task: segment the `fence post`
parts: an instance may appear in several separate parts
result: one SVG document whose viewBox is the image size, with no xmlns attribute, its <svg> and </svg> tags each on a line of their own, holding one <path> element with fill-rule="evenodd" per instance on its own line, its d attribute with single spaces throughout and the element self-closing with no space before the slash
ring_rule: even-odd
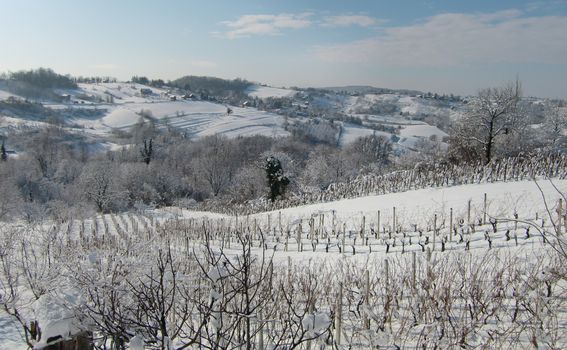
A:
<svg viewBox="0 0 567 350">
<path fill-rule="evenodd" d="M 363 214 L 362 221 L 361 229 L 360 233 L 361 239 L 364 239 L 365 223 L 365 217 Z"/>
<path fill-rule="evenodd" d="M 412 286 L 415 290 L 416 286 L 416 253 L 414 250 L 412 253 Z"/>
<path fill-rule="evenodd" d="M 291 273 L 292 265 L 291 256 L 288 256 L 288 285 L 290 289 L 291 287 Z"/>
<path fill-rule="evenodd" d="M 487 208 L 487 193 L 484 193 L 484 197 L 483 212 L 483 222 L 484 226 L 486 224 Z"/>
<path fill-rule="evenodd" d="M 257 319 L 258 325 L 257 325 L 259 329 L 258 332 L 259 336 L 258 343 L 258 349 L 260 350 L 264 350 L 264 334 L 262 320 L 263 318 L 263 314 L 261 308 L 258 313 L 258 315 Z"/>
<path fill-rule="evenodd" d="M 369 319 L 370 305 L 369 301 L 370 293 L 370 282 L 369 271 L 367 268 L 365 271 L 365 302 L 367 310 L 366 311 L 365 316 L 365 320 L 364 325 L 366 330 L 370 330 L 370 317 Z"/>
<path fill-rule="evenodd" d="M 393 217 L 392 230 L 395 234 L 396 230 L 396 208 L 394 205 L 393 210 Z"/>
<path fill-rule="evenodd" d="M 342 246 L 342 253 L 345 254 L 345 249 L 346 233 L 346 223 L 343 223 L 343 229 Z"/>
<path fill-rule="evenodd" d="M 557 234 L 558 236 L 561 235 L 562 228 L 563 210 L 563 199 L 559 197 L 559 201 L 557 211 L 558 217 L 557 230 Z"/>
<path fill-rule="evenodd" d="M 376 237 L 374 238 L 379 238 L 380 226 L 381 226 L 380 219 L 381 219 L 380 216 L 380 210 L 378 210 L 377 215 L 377 222 L 376 233 Z"/>
<path fill-rule="evenodd" d="M 313 216 L 309 221 L 309 227 L 310 225 L 309 232 L 309 239 L 312 240 L 314 239 L 315 233 L 315 224 Z"/>
<path fill-rule="evenodd" d="M 434 222 L 433 233 L 432 250 L 435 251 L 436 240 L 437 228 L 437 214 L 434 214 Z"/>
<path fill-rule="evenodd" d="M 449 236 L 449 241 L 452 241 L 453 227 L 453 208 L 450 208 L 450 219 Z"/>
<path fill-rule="evenodd" d="M 302 250 L 302 241 L 301 243 L 302 237 L 302 227 L 301 223 L 299 223 L 297 232 L 297 236 L 298 252 L 301 252 Z"/>
<path fill-rule="evenodd" d="M 332 212 L 332 233 L 335 237 L 336 233 L 336 214 L 334 209 Z"/>
<path fill-rule="evenodd" d="M 335 316 L 335 339 L 336 345 L 340 346 L 341 345 L 341 341 L 342 315 L 342 306 L 343 286 L 341 282 L 339 285 L 339 294 L 337 300 Z"/>
<path fill-rule="evenodd" d="M 468 202 L 467 217 L 467 233 L 471 234 L 470 233 L 471 217 L 471 201 L 469 198 Z"/>
</svg>

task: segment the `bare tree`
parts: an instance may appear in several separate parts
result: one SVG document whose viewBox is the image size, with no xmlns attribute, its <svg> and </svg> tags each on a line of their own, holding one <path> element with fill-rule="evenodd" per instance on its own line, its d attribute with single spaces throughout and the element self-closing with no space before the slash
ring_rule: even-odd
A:
<svg viewBox="0 0 567 350">
<path fill-rule="evenodd" d="M 493 159 L 495 143 L 503 136 L 513 132 L 521 126 L 522 118 L 522 114 L 518 107 L 518 103 L 521 97 L 521 88 L 520 84 L 517 80 L 515 84 L 509 84 L 503 87 L 482 89 L 474 99 L 469 103 L 469 107 L 457 128 L 457 137 L 460 142 L 471 142 L 475 145 L 481 147 L 484 154 L 484 159 L 485 163 L 489 163 Z"/>
<path fill-rule="evenodd" d="M 563 130 L 567 128 L 567 107 L 561 105 L 561 103 L 547 104 L 545 119 L 543 126 L 544 136 L 547 140 L 549 146 L 552 151 L 557 151 L 566 146 L 566 138 L 563 134 Z"/>
<path fill-rule="evenodd" d="M 82 172 L 80 179 L 84 196 L 95 204 L 99 212 L 105 212 L 109 210 L 114 200 L 120 198 L 120 193 L 115 185 L 115 180 L 113 172 L 113 165 L 109 162 L 97 162 L 89 164 Z"/>
<path fill-rule="evenodd" d="M 236 172 L 235 161 L 231 156 L 232 152 L 229 141 L 226 138 L 219 135 L 214 135 L 204 138 L 199 144 L 201 147 L 196 160 L 197 168 L 204 180 L 210 187 L 213 196 L 217 196 L 229 186 Z"/>
</svg>

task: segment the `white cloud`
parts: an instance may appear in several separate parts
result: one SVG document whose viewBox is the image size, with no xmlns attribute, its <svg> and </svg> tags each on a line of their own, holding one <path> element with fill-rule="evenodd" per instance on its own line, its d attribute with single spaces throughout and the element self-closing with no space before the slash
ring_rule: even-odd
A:
<svg viewBox="0 0 567 350">
<path fill-rule="evenodd" d="M 351 63 L 372 62 L 379 64 L 397 66 L 451 66 L 481 63 L 538 63 L 567 64 L 567 45 L 564 40 L 567 29 L 567 16 L 522 17 L 522 12 L 515 10 L 494 13 L 468 14 L 451 13 L 436 15 L 414 25 L 386 28 L 375 37 L 343 44 L 315 47 L 315 53 L 321 60 L 332 62 L 347 62 Z"/>
<path fill-rule="evenodd" d="M 309 19 L 312 13 L 303 13 L 299 14 L 288 14 L 268 15 L 264 14 L 256 15 L 243 15 L 235 21 L 228 21 L 220 22 L 228 28 L 227 32 L 221 33 L 218 32 L 212 33 L 216 36 L 232 39 L 247 37 L 255 35 L 276 35 L 280 34 L 282 29 L 298 29 L 307 27 L 311 25 L 311 21 Z"/>
<path fill-rule="evenodd" d="M 353 26 L 368 27 L 373 26 L 379 24 L 385 23 L 386 21 L 378 19 L 364 15 L 340 15 L 338 16 L 332 16 L 326 17 L 321 21 L 321 26 L 326 27 L 346 27 Z"/>
</svg>

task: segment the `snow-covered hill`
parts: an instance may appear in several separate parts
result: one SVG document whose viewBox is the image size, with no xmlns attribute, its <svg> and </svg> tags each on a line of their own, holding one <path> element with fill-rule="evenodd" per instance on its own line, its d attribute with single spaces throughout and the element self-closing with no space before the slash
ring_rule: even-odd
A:
<svg viewBox="0 0 567 350">
<path fill-rule="evenodd" d="M 179 129 L 194 137 L 199 137 L 218 133 L 231 137 L 256 135 L 275 136 L 281 136 L 289 134 L 283 129 L 283 117 L 276 114 L 260 111 L 254 108 L 243 108 L 205 101 L 200 101 L 193 98 L 183 99 L 180 95 L 168 90 L 130 83 L 101 83 L 99 84 L 80 84 L 78 89 L 56 91 L 62 95 L 68 95 L 69 99 L 65 102 L 42 102 L 45 106 L 54 109 L 95 109 L 101 112 L 98 117 L 77 118 L 67 118 L 66 122 L 76 128 L 81 128 L 84 132 L 103 137 L 108 135 L 112 130 L 127 130 L 139 122 L 143 115 L 146 121 L 151 120 L 157 123 L 159 127 L 166 124 Z M 15 118 L 5 118 L 0 125 L 3 129 L 24 125 L 31 124 L 23 119 L 19 121 Z M 2 92 L 0 98 L 7 98 L 13 94 Z M 262 91 L 272 88 L 260 87 Z M 32 126 L 39 126 L 36 120 Z"/>
<path fill-rule="evenodd" d="M 296 94 L 297 91 L 289 89 L 272 87 L 260 85 L 253 85 L 247 89 L 248 95 L 252 97 L 256 97 L 261 99 L 270 97 L 274 97 L 278 98 L 283 97 L 290 97 Z"/>
<path fill-rule="evenodd" d="M 192 236 L 202 227 L 207 230 L 207 244 L 211 244 L 216 252 L 222 245 L 228 257 L 239 254 L 238 240 L 227 233 L 235 234 L 243 226 L 254 239 L 252 254 L 273 253 L 275 271 L 284 274 L 293 267 L 294 276 L 301 278 L 318 269 L 310 278 L 319 278 L 320 273 L 331 274 L 318 282 L 327 286 L 317 304 L 324 313 L 331 309 L 328 300 L 337 291 L 326 293 L 327 287 L 333 290 L 356 277 L 356 281 L 346 284 L 348 291 L 359 288 L 366 269 L 372 281 L 383 277 L 383 265 L 386 258 L 391 265 L 386 274 L 393 288 L 406 288 L 407 293 L 397 307 L 403 311 L 412 306 L 413 293 L 405 283 L 411 278 L 411 263 L 409 258 L 413 257 L 415 283 L 425 283 L 427 278 L 437 278 L 443 274 L 429 276 L 422 271 L 426 267 L 436 271 L 465 266 L 469 269 L 480 269 L 485 261 L 490 261 L 496 276 L 514 266 L 528 278 L 534 278 L 530 268 L 537 268 L 536 275 L 547 271 L 545 265 L 537 265 L 542 261 L 550 262 L 552 237 L 545 238 L 535 228 L 530 234 L 524 220 L 533 221 L 550 229 L 550 222 L 546 206 L 553 217 L 559 193 L 567 191 L 567 180 L 555 180 L 553 184 L 546 181 L 536 183 L 529 181 L 454 186 L 449 188 L 434 188 L 359 198 L 293 208 L 239 218 L 231 216 L 169 208 L 143 213 L 109 214 L 86 220 L 75 220 L 61 225 L 37 227 L 38 232 L 45 230 L 62 237 L 56 244 L 74 245 L 73 254 L 83 256 L 78 261 L 94 271 L 106 253 L 100 246 L 115 241 L 108 249 L 135 241 L 140 250 L 149 247 L 152 252 L 163 241 L 177 254 L 185 256 L 205 243 L 200 236 Z M 33 304 L 35 309 L 27 305 L 20 305 L 28 318 L 40 319 L 44 331 L 55 335 L 70 324 L 70 313 L 47 312 L 58 305 L 53 298 L 47 306 L 39 302 L 52 294 L 64 297 L 65 306 L 70 308 L 69 294 L 74 302 L 82 299 L 75 297 L 86 291 L 68 286 L 50 292 Z M 0 349 L 26 349 L 17 322 L 0 310 Z M 354 313 L 344 313 L 346 324 L 360 324 L 362 315 Z M 406 313 L 397 313 L 392 327 L 403 329 L 399 322 L 411 319 Z M 555 292 L 545 300 L 562 303 L 558 285 L 553 282 Z M 491 278 L 479 280 L 475 287 L 494 288 Z M 564 325 L 564 308 L 556 308 L 553 315 Z M 452 310 L 457 310 L 463 296 L 455 295 Z M 132 252 L 126 260 L 149 256 Z M 514 305 L 514 295 L 507 296 L 502 302 Z M 472 276 L 459 276 L 455 283 L 459 284 L 461 278 L 472 283 Z M 385 345 L 392 341 L 384 337 L 373 340 Z M 442 298 L 442 294 L 431 294 L 432 303 Z M 521 223 L 504 220 L 513 218 L 516 213 Z M 498 226 L 492 226 L 490 218 L 498 218 Z M 354 334 L 352 328 L 344 327 L 345 334 Z M 528 297 L 535 302 L 539 294 L 532 293 Z M 503 327 L 516 324 L 507 318 Z M 377 293 L 384 285 L 380 282 L 373 291 Z M 372 306 L 376 312 L 382 307 L 380 303 Z M 145 262 L 137 261 L 138 265 L 147 267 Z M 262 241 L 257 240 L 262 230 Z M 69 270 L 67 265 L 56 265 Z M 453 280 L 440 280 L 450 284 Z M 506 314 L 506 308 L 498 313 Z M 530 341 L 522 338 L 523 344 Z M 470 206 L 470 226 L 468 219 Z"/>
</svg>

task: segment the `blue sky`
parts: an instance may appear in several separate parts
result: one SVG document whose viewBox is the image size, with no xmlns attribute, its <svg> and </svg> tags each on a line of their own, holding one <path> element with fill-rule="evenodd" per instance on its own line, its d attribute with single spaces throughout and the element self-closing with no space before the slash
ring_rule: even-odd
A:
<svg viewBox="0 0 567 350">
<path fill-rule="evenodd" d="M 76 75 L 107 75 L 127 80 L 133 75 L 145 75 L 151 78 L 173 79 L 188 74 L 233 78 L 240 77 L 277 86 L 304 86 L 372 85 L 382 87 L 416 89 L 445 93 L 472 94 L 482 87 L 501 85 L 520 76 L 526 95 L 567 98 L 567 0 L 519 1 L 351 1 L 274 1 L 178 1 L 0 0 L 0 72 L 49 66 L 58 72 Z"/>
</svg>

